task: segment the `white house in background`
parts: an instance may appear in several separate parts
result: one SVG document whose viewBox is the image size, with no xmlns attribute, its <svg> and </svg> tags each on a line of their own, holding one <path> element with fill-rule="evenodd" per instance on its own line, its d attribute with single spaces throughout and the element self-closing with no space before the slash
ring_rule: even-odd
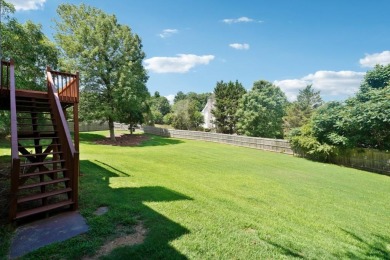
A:
<svg viewBox="0 0 390 260">
<path fill-rule="evenodd" d="M 204 118 L 204 122 L 203 126 L 204 128 L 208 128 L 210 129 L 215 128 L 215 124 L 213 123 L 215 119 L 215 118 L 212 113 L 212 109 L 214 109 L 215 99 L 214 100 L 214 95 L 213 95 L 209 97 L 205 106 L 201 113 L 203 113 L 202 114 Z"/>
</svg>

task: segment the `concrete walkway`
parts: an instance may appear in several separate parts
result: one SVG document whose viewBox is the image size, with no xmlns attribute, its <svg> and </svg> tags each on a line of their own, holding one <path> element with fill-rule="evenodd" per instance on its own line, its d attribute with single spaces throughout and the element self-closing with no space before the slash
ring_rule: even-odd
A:
<svg viewBox="0 0 390 260">
<path fill-rule="evenodd" d="M 46 219 L 41 220 L 19 227 L 15 232 L 11 245 L 10 253 L 9 257 L 12 259 L 22 256 L 37 249 L 50 244 L 63 241 L 88 231 L 88 227 L 84 218 L 76 211 L 63 213 Z"/>
</svg>

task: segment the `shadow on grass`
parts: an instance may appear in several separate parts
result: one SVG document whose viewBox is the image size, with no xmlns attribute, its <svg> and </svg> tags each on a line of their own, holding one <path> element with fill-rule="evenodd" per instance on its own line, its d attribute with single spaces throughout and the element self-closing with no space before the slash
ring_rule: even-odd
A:
<svg viewBox="0 0 390 260">
<path fill-rule="evenodd" d="M 112 242 L 115 238 L 134 233 L 134 227 L 141 222 L 146 231 L 146 235 L 143 244 L 122 246 L 116 248 L 102 259 L 188 259 L 184 255 L 171 246 L 170 242 L 189 232 L 186 228 L 157 212 L 145 204 L 146 202 L 163 203 L 185 200 L 192 200 L 190 197 L 170 189 L 159 186 L 147 186 L 143 187 L 133 182 L 133 178 L 124 176 L 118 172 L 112 170 L 104 164 L 97 164 L 87 160 L 81 160 L 80 165 L 81 170 L 79 210 L 86 219 L 90 229 L 87 233 L 63 242 L 51 245 L 26 255 L 26 259 L 81 259 L 87 255 L 92 256 L 105 244 Z M 105 205 L 109 209 L 106 214 L 98 216 L 94 214 L 97 208 Z"/>
<path fill-rule="evenodd" d="M 135 146 L 130 146 L 134 148 L 138 147 L 159 146 L 172 145 L 184 143 L 183 141 L 176 139 L 172 139 L 167 137 L 163 137 L 154 135 L 146 134 L 136 134 L 139 135 L 144 135 L 149 137 L 149 139 L 141 142 L 139 145 Z M 96 134 L 92 133 L 83 132 L 81 133 L 80 134 L 80 142 L 90 144 L 95 144 L 96 141 L 105 139 L 108 138 L 100 134 Z"/>
<path fill-rule="evenodd" d="M 115 171 L 128 177 L 130 177 L 130 175 L 110 165 L 106 163 L 102 162 L 98 160 L 95 160 L 96 162 L 105 166 L 106 166 Z"/>
<path fill-rule="evenodd" d="M 85 132 L 80 132 L 79 134 L 79 138 L 80 142 L 91 144 L 95 144 L 95 141 L 101 140 L 107 138 L 100 134 L 97 134 Z"/>
<path fill-rule="evenodd" d="M 95 179 L 95 185 L 82 188 L 87 189 L 93 188 L 94 191 L 90 190 L 91 193 L 99 194 L 98 198 L 99 204 L 85 206 L 95 208 L 101 204 L 108 206 L 111 214 L 117 216 L 120 224 L 124 215 L 130 215 L 134 218 L 136 215 L 143 222 L 147 230 L 146 238 L 143 244 L 132 246 L 126 246 L 115 249 L 107 257 L 111 259 L 154 259 L 158 258 L 175 259 L 185 259 L 186 257 L 169 245 L 169 242 L 189 232 L 186 228 L 153 210 L 149 207 L 144 205 L 145 202 L 167 202 L 183 200 L 191 200 L 191 198 L 182 194 L 164 187 L 154 186 L 149 187 L 111 188 L 109 183 L 114 181 L 115 177 L 120 177 L 115 173 L 89 161 L 81 161 L 81 169 L 85 175 L 85 179 L 82 180 L 81 187 L 88 184 Z M 129 184 L 133 178 L 122 178 L 121 180 L 126 179 L 124 185 Z M 83 203 L 89 203 L 90 199 L 86 198 Z M 116 216 L 109 220 L 115 222 Z M 96 183 L 96 179 L 101 181 Z M 96 201 L 90 204 L 98 203 Z"/>
<path fill-rule="evenodd" d="M 279 250 L 281 254 L 282 254 L 288 257 L 299 258 L 303 259 L 306 258 L 297 251 L 297 250 L 290 248 L 287 247 L 280 244 L 276 242 L 274 242 L 270 241 L 262 240 L 269 244 L 273 246 Z"/>
<path fill-rule="evenodd" d="M 184 141 L 176 139 L 172 139 L 167 137 L 156 136 L 158 135 L 144 134 L 150 138 L 150 139 L 145 141 L 141 143 L 138 147 L 157 146 L 173 145 L 180 144 L 184 143 Z"/>
<path fill-rule="evenodd" d="M 342 254 L 335 256 L 339 258 L 358 259 L 390 259 L 390 236 L 377 235 L 373 235 L 368 238 L 364 238 L 350 231 L 344 229 L 340 229 L 355 240 L 359 242 L 359 249 L 352 251 L 346 252 Z"/>
</svg>

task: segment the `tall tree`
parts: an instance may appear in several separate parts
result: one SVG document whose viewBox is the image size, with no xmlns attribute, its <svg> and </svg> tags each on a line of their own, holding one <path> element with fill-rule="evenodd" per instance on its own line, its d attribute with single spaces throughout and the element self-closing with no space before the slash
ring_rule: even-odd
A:
<svg viewBox="0 0 390 260">
<path fill-rule="evenodd" d="M 287 98 L 281 89 L 269 82 L 261 80 L 262 81 L 256 81 L 251 91 L 244 95 L 239 104 L 239 107 L 237 113 L 238 121 L 237 125 L 239 133 L 251 136 L 273 138 L 283 138 L 283 118 L 285 111 L 285 107 L 287 103 Z"/>
<path fill-rule="evenodd" d="M 183 99 L 185 100 L 181 100 L 174 104 L 173 108 L 172 117 L 172 126 L 178 129 L 190 130 L 194 130 L 202 124 L 203 124 L 203 117 L 201 113 L 197 110 L 196 102 L 193 100 L 187 99 Z"/>
<path fill-rule="evenodd" d="M 360 87 L 360 92 L 363 93 L 367 92 L 371 89 L 380 89 L 390 85 L 390 64 L 386 65 L 381 65 L 377 64 L 374 68 L 374 69 L 367 72 L 365 76 L 362 84 Z"/>
<path fill-rule="evenodd" d="M 237 81 L 234 82 L 230 81 L 226 83 L 222 81 L 216 83 L 217 84 L 214 90 L 215 100 L 215 107 L 212 112 L 215 118 L 215 122 L 218 132 L 226 133 L 227 134 L 232 134 L 236 132 L 236 124 L 238 119 L 236 114 L 238 107 L 239 101 L 246 91 L 242 84 Z"/>
<path fill-rule="evenodd" d="M 98 103 L 100 107 L 96 110 L 89 110 L 94 118 L 108 121 L 111 139 L 115 141 L 114 120 L 122 118 L 124 114 L 134 111 L 134 107 L 139 107 L 148 96 L 148 91 L 146 87 L 147 74 L 142 64 L 145 55 L 142 49 L 141 39 L 131 31 L 130 27 L 118 23 L 115 15 L 109 15 L 96 8 L 84 5 L 62 4 L 57 9 L 60 20 L 56 21 L 56 33 L 55 38 L 62 50 L 64 63 L 68 66 L 81 72 L 81 80 L 84 87 L 83 91 L 95 93 L 87 96 L 94 99 L 92 103 Z M 125 101 L 127 110 L 121 107 Z"/>
<path fill-rule="evenodd" d="M 185 94 L 181 91 L 180 91 L 175 95 L 174 100 L 174 104 L 181 100 L 183 100 L 187 98 L 187 95 Z"/>
<path fill-rule="evenodd" d="M 161 124 L 163 124 L 163 117 L 171 111 L 171 107 L 167 98 L 163 96 L 160 96 L 159 92 L 155 92 L 154 96 L 152 96 L 150 100 L 151 110 L 152 116 L 153 114 L 154 123 Z"/>
<path fill-rule="evenodd" d="M 312 87 L 312 85 L 307 85 L 304 89 L 300 90 L 296 101 L 289 104 L 286 110 L 286 116 L 282 119 L 284 119 L 284 123 L 285 131 L 288 132 L 294 128 L 300 127 L 307 123 L 315 110 L 322 105 L 323 101 L 320 95 L 320 91 L 315 91 Z"/>
</svg>

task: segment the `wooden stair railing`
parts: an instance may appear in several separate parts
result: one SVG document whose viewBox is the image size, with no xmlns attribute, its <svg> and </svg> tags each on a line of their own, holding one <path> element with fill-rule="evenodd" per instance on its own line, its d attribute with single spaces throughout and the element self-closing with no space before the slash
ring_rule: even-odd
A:
<svg viewBox="0 0 390 260">
<path fill-rule="evenodd" d="M 68 125 L 61 104 L 59 96 L 55 82 L 53 78 L 53 74 L 57 76 L 63 74 L 68 75 L 72 75 L 72 74 L 56 72 L 52 71 L 48 66 L 47 71 L 47 79 L 48 95 L 51 106 L 52 111 L 52 115 L 57 124 L 57 128 L 59 139 L 61 145 L 63 150 L 64 161 L 65 168 L 69 169 L 68 172 L 68 177 L 70 180 L 70 187 L 72 190 L 71 194 L 71 198 L 73 202 L 73 208 L 75 211 L 78 207 L 78 189 L 79 167 L 79 153 L 76 149 L 72 141 Z M 75 84 L 78 89 L 78 80 L 77 75 L 73 81 L 74 83 L 70 82 L 67 86 L 68 88 L 72 88 Z M 74 95 L 69 97 L 71 98 L 78 97 L 78 92 L 76 95 L 73 91 L 66 91 L 66 86 L 61 90 Z"/>
<path fill-rule="evenodd" d="M 19 183 L 20 165 L 20 161 L 18 149 L 17 121 L 16 106 L 16 92 L 14 70 L 14 64 L 12 59 L 9 64 L 9 76 L 8 83 L 9 81 L 10 99 L 11 125 L 11 177 L 10 200 L 10 205 L 9 216 L 11 220 L 15 219 L 17 210 L 17 196 Z M 2 78 L 2 84 L 3 82 L 3 76 Z M 3 67 L 1 69 L 3 72 Z"/>
<path fill-rule="evenodd" d="M 78 73 L 74 74 L 56 71 L 54 71 L 49 68 L 48 67 L 48 71 L 50 71 L 52 78 L 54 84 L 57 89 L 60 101 L 65 102 L 78 103 L 79 101 L 79 87 L 78 83 L 79 75 Z"/>
</svg>

